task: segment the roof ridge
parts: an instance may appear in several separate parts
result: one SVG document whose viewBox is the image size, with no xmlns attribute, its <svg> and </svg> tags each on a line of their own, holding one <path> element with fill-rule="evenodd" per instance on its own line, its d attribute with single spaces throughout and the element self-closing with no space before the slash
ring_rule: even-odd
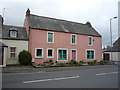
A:
<svg viewBox="0 0 120 90">
<path fill-rule="evenodd" d="M 62 21 L 73 23 L 84 25 L 87 25 L 82 23 L 72 21 L 61 19 L 49 17 L 45 16 L 41 16 L 33 14 L 30 14 L 30 15 L 39 17 L 51 19 Z"/>
<path fill-rule="evenodd" d="M 26 27 L 19 26 L 7 25 L 2 25 L 4 26 L 15 27 L 21 28 L 25 28 Z"/>
</svg>

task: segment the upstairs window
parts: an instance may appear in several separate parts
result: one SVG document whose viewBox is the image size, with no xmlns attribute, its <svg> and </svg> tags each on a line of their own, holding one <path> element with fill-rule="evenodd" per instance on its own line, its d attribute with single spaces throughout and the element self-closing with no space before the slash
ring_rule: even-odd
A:
<svg viewBox="0 0 120 90">
<path fill-rule="evenodd" d="M 92 37 L 88 37 L 88 45 L 92 45 L 93 43 L 93 41 Z"/>
<path fill-rule="evenodd" d="M 47 34 L 48 38 L 48 43 L 54 43 L 54 33 L 52 32 L 48 32 L 48 36 Z"/>
<path fill-rule="evenodd" d="M 16 38 L 17 36 L 17 31 L 10 31 L 10 37 Z"/>
<path fill-rule="evenodd" d="M 71 44 L 76 44 L 77 39 L 76 41 L 76 35 L 71 35 Z"/>
</svg>

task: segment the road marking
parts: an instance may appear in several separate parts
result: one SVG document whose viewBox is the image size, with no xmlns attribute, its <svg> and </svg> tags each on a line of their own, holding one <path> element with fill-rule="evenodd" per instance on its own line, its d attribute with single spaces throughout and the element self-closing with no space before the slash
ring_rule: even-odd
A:
<svg viewBox="0 0 120 90">
<path fill-rule="evenodd" d="M 79 78 L 81 76 L 71 76 L 73 77 L 68 77 L 60 78 L 48 79 L 39 80 L 27 81 L 21 83 L 30 83 L 39 82 L 48 81 L 59 80 L 68 79 Z"/>
<path fill-rule="evenodd" d="M 95 74 L 97 75 L 101 75 L 112 74 L 119 73 L 117 72 L 108 72 L 110 73 L 105 73 Z"/>
</svg>

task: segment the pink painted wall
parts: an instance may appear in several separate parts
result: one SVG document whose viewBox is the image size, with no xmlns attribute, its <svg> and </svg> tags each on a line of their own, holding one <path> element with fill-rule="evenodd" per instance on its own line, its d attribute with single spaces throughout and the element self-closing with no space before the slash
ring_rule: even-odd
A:
<svg viewBox="0 0 120 90">
<path fill-rule="evenodd" d="M 94 49 L 95 51 L 95 60 L 99 60 L 98 61 L 102 60 L 102 44 L 101 37 L 98 37 L 92 36 L 94 40 L 93 45 L 91 46 L 88 45 L 88 36 L 86 35 L 75 34 L 77 35 L 77 43 L 76 45 L 72 45 L 71 42 L 71 34 L 73 33 L 57 32 L 51 31 L 49 32 L 54 32 L 54 41 L 56 42 L 52 43 L 47 43 L 47 32 L 49 31 L 43 30 L 31 29 L 30 31 L 29 46 L 29 51 L 31 52 L 33 59 L 34 57 L 35 59 L 35 63 L 37 64 L 45 62 L 47 60 L 49 60 L 49 58 L 47 58 L 47 48 L 53 48 L 54 50 L 54 58 L 51 59 L 55 62 L 57 59 L 57 49 L 60 48 L 64 48 L 68 49 L 68 60 L 71 60 L 71 53 L 71 49 L 77 49 L 77 61 L 83 60 L 88 61 L 92 61 L 90 60 L 86 60 L 86 49 Z M 43 58 L 36 58 L 35 57 L 35 48 L 43 48 Z M 59 60 L 58 62 L 69 62 L 64 60 L 63 61 Z"/>
</svg>

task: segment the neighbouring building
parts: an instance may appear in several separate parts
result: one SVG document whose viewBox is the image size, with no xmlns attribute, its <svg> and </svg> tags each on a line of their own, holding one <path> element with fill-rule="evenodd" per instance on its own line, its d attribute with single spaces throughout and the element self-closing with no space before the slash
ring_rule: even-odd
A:
<svg viewBox="0 0 120 90">
<path fill-rule="evenodd" d="M 87 62 L 90 61 L 95 61 L 93 60 L 101 61 L 102 59 L 102 39 L 100 34 L 94 29 L 90 23 L 91 22 L 88 22 L 85 24 L 80 23 L 76 22 L 69 21 L 58 19 L 41 16 L 30 14 L 30 10 L 29 9 L 26 11 L 26 15 L 24 23 L 24 27 L 26 28 L 28 37 L 29 39 L 28 45 L 28 49 L 31 53 L 32 54 L 33 62 L 36 64 L 42 63 L 49 60 L 53 60 L 55 63 L 56 61 L 60 63 L 69 62 L 70 60 L 74 60 L 79 61 L 83 60 Z"/>
<path fill-rule="evenodd" d="M 113 43 L 113 47 L 111 48 L 106 50 L 104 50 L 103 55 L 103 60 L 111 60 L 111 49 L 112 49 L 112 60 L 115 61 L 119 61 L 120 53 L 120 37 Z"/>
<path fill-rule="evenodd" d="M 17 26 L 3 25 L 3 20 L 1 16 L 0 15 L 0 20 L 2 20 L 1 26 L 3 27 L 0 29 L 0 36 L 1 34 L 0 41 L 0 45 L 2 53 L 0 53 L 2 58 L 1 58 L 0 62 L 4 64 L 3 66 L 14 64 L 19 64 L 18 58 L 19 52 L 21 52 L 23 50 L 28 50 L 28 39 L 26 29 L 22 27 Z"/>
</svg>

